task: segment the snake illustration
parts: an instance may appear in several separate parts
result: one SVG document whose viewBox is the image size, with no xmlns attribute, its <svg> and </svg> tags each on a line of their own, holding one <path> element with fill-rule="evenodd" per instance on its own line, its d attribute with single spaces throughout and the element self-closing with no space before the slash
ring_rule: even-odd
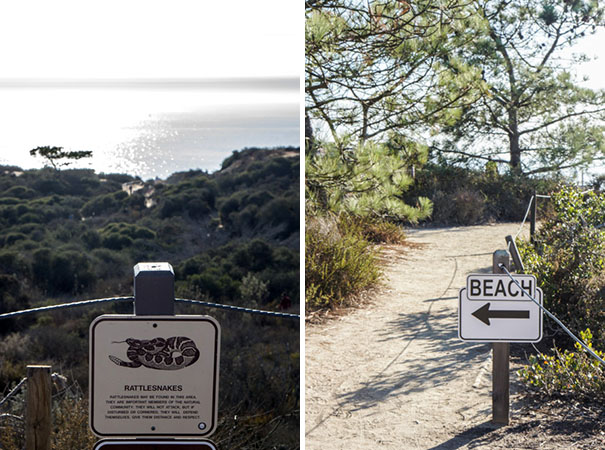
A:
<svg viewBox="0 0 605 450">
<path fill-rule="evenodd" d="M 122 367 L 136 368 L 142 366 L 153 369 L 164 370 L 177 370 L 192 365 L 198 360 L 200 353 L 194 341 L 187 337 L 177 336 L 164 339 L 166 338 L 157 337 L 150 340 L 142 340 L 129 338 L 124 341 L 115 341 L 112 343 L 127 343 L 129 346 L 127 352 L 127 356 L 130 361 L 124 361 L 110 354 L 109 359 L 116 364 Z"/>
</svg>

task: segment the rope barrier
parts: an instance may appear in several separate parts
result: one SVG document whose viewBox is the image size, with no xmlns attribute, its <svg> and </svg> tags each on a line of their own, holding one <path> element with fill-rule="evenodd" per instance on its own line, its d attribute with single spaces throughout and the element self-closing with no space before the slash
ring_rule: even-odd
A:
<svg viewBox="0 0 605 450">
<path fill-rule="evenodd" d="M 112 298 L 108 298 L 88 300 L 68 303 L 62 304 L 45 306 L 18 311 L 11 312 L 0 314 L 0 320 L 15 317 L 32 313 L 70 308 L 108 302 L 121 301 L 133 301 L 135 297 L 114 297 Z"/>
<path fill-rule="evenodd" d="M 510 273 L 503 263 L 501 263 L 498 265 L 501 270 L 503 270 L 520 289 L 526 295 L 536 304 L 552 319 L 571 337 L 579 344 L 592 356 L 598 360 L 601 364 L 605 365 L 605 361 L 601 358 L 591 349 L 583 342 L 572 333 L 563 323 L 532 297 Z"/>
<path fill-rule="evenodd" d="M 235 306 L 231 305 L 219 304 L 208 302 L 203 301 L 186 299 L 176 298 L 175 301 L 177 302 L 193 304 L 197 304 L 205 306 L 233 311 L 244 312 L 254 314 L 285 318 L 294 319 L 300 319 L 300 316 L 296 314 L 285 313 L 269 311 L 259 310 Z"/>
<path fill-rule="evenodd" d="M 522 222 L 520 227 L 517 233 L 514 238 L 515 241 L 521 232 L 529 213 L 532 205 L 532 203 L 535 199 L 535 196 L 532 196 L 529 202 L 529 204 Z"/>
<path fill-rule="evenodd" d="M 115 297 L 89 300 L 40 307 L 0 314 L 0 320 L 24 315 L 34 313 L 84 306 L 108 302 L 127 301 L 134 301 L 134 297 Z M 185 303 L 198 304 L 203 306 L 253 314 L 292 319 L 300 319 L 300 315 L 287 313 L 260 310 L 230 305 L 220 304 L 196 300 L 182 299 L 175 299 L 175 301 Z"/>
<path fill-rule="evenodd" d="M 17 392 L 26 381 L 28 377 L 24 377 L 5 397 L 0 401 L 0 407 L 10 398 L 17 393 Z"/>
</svg>

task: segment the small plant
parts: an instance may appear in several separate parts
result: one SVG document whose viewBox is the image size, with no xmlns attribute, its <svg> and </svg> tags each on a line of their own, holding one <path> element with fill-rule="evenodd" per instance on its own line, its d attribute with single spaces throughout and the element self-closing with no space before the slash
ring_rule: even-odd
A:
<svg viewBox="0 0 605 450">
<path fill-rule="evenodd" d="M 306 234 L 305 278 L 306 306 L 308 310 L 313 310 L 344 305 L 362 291 L 371 287 L 378 281 L 380 274 L 377 264 L 377 253 L 372 244 L 362 237 L 359 226 L 355 226 L 355 221 L 342 215 L 338 220 L 325 219 L 323 222 L 316 219 L 308 223 Z"/>
<path fill-rule="evenodd" d="M 75 398 L 66 397 L 59 401 L 53 412 L 54 418 L 54 427 L 52 435 L 52 450 L 88 449 L 93 447 L 97 439 L 91 432 L 88 425 L 88 404 L 86 400 L 77 397 Z"/>
<path fill-rule="evenodd" d="M 352 218 L 349 220 L 354 220 L 356 225 L 358 228 L 362 237 L 369 242 L 377 244 L 401 244 L 405 241 L 406 237 L 405 233 L 402 227 L 392 222 L 377 218 L 362 218 Z"/>
<path fill-rule="evenodd" d="M 601 400 L 605 399 L 605 368 L 582 348 L 577 342 L 575 346 L 576 351 L 566 350 L 562 352 L 555 347 L 553 355 L 546 355 L 542 353 L 530 356 L 528 365 L 517 372 L 523 382 L 548 396 L 567 395 L 582 399 Z M 582 340 L 601 358 L 605 358 L 605 352 L 592 349 L 592 333 L 589 328 L 580 333 Z"/>
</svg>

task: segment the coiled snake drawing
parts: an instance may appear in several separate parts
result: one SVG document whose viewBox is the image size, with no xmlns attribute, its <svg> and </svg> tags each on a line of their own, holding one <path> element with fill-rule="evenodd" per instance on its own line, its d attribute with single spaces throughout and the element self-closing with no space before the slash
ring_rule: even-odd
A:
<svg viewBox="0 0 605 450">
<path fill-rule="evenodd" d="M 127 343 L 129 346 L 127 352 L 127 356 L 130 361 L 124 361 L 113 355 L 109 355 L 109 359 L 116 364 L 122 367 L 136 368 L 142 366 L 153 369 L 164 370 L 178 370 L 189 366 L 193 364 L 198 360 L 200 353 L 194 341 L 187 337 L 177 336 L 164 339 L 166 338 L 157 337 L 150 340 L 141 340 L 132 338 L 112 343 Z"/>
</svg>

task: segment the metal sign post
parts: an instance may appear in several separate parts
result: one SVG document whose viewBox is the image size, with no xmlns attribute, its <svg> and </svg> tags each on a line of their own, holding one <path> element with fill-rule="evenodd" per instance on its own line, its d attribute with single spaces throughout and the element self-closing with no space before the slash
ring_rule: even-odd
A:
<svg viewBox="0 0 605 450">
<path fill-rule="evenodd" d="M 220 351 L 220 326 L 213 317 L 194 315 L 174 316 L 174 278 L 172 267 L 167 263 L 140 263 L 135 266 L 135 315 L 104 315 L 96 318 L 90 325 L 90 425 L 93 432 L 102 437 L 141 437 L 145 438 L 168 437 L 208 437 L 214 432 L 217 424 L 218 382 Z M 127 445 L 138 445 L 138 441 L 126 441 Z"/>
</svg>

